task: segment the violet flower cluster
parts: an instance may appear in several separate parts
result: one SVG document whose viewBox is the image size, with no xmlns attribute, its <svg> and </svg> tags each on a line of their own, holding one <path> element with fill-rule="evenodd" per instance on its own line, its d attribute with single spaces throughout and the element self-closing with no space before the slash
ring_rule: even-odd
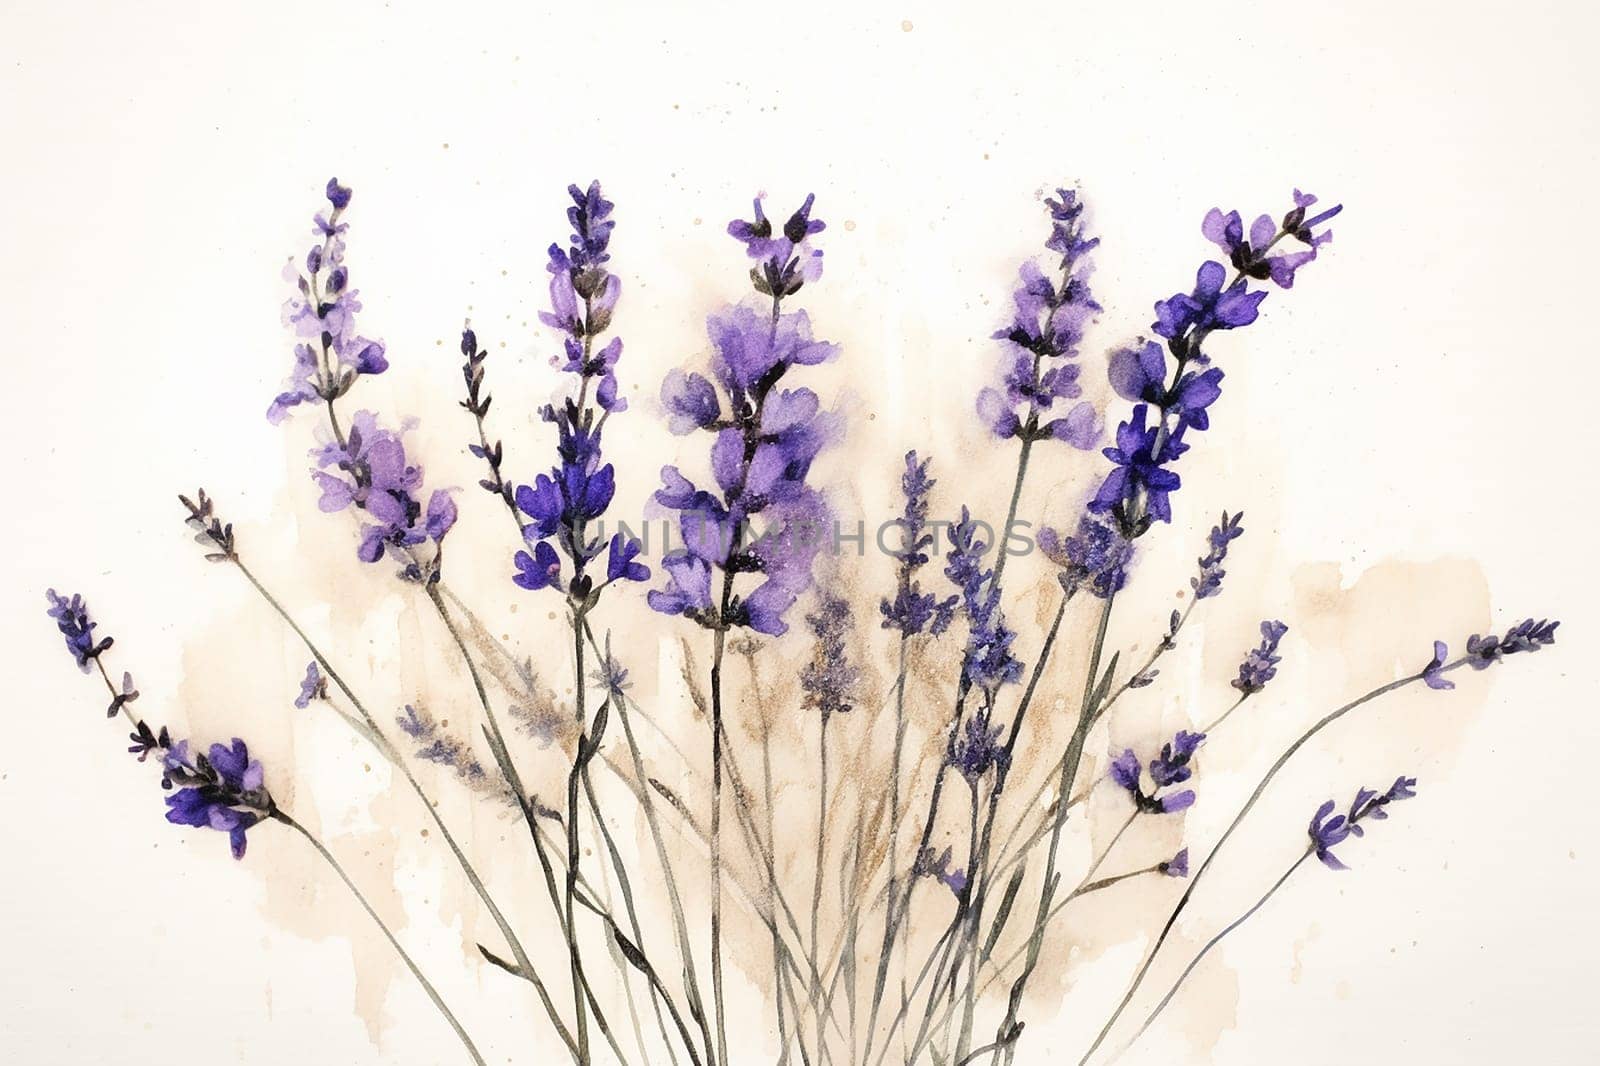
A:
<svg viewBox="0 0 1600 1066">
<path fill-rule="evenodd" d="M 1148 792 L 1143 788 L 1142 767 L 1139 759 L 1132 749 L 1127 749 L 1111 763 L 1110 776 L 1119 787 L 1128 792 L 1140 813 L 1177 813 L 1192 806 L 1197 796 L 1193 789 L 1160 792 L 1187 781 L 1192 775 L 1191 762 L 1199 746 L 1206 738 L 1205 734 L 1180 730 L 1171 741 L 1164 745 L 1160 754 L 1148 763 L 1148 773 L 1153 786 Z"/>
<path fill-rule="evenodd" d="M 317 506 L 326 514 L 357 508 L 363 517 L 357 556 L 370 564 L 391 553 L 401 564 L 400 575 L 408 580 L 436 582 L 441 575 L 443 540 L 458 518 L 455 502 L 446 490 L 436 490 L 422 503 L 423 470 L 408 458 L 403 439 L 409 422 L 396 431 L 382 426 L 373 411 L 359 411 L 346 431 L 340 424 L 335 405 L 363 375 L 382 373 L 388 365 L 383 344 L 358 334 L 354 317 L 362 308 L 345 264 L 347 224 L 340 219 L 352 200 L 352 190 L 330 178 L 325 192 L 332 210 L 315 215 L 315 231 L 323 240 L 306 254 L 302 273 L 291 259 L 285 274 L 296 282 L 298 293 L 284 305 L 283 320 L 297 338 L 294 375 L 267 411 L 270 422 L 281 422 L 293 406 L 317 401 L 325 405 L 332 436 L 310 453 L 316 465 L 311 474 L 322 492 Z M 418 552 L 425 545 L 431 545 L 431 553 Z"/>
<path fill-rule="evenodd" d="M 1060 403 L 1081 398 L 1080 365 L 1076 361 L 1088 325 L 1101 308 L 1092 296 L 1088 280 L 1092 267 L 1091 253 L 1100 240 L 1086 236 L 1085 206 L 1075 190 L 1057 189 L 1057 199 L 1044 199 L 1053 226 L 1044 247 L 1061 255 L 1056 278 L 1048 277 L 1035 260 L 1027 260 L 1020 269 L 1021 283 L 1013 296 L 1015 311 L 1011 324 L 993 335 L 1007 344 L 1002 386 L 984 388 L 977 397 L 978 412 L 991 431 L 1001 439 L 1016 437 L 1026 441 L 1057 439 L 1083 450 L 1093 447 L 1102 431 L 1094 404 L 1081 400 L 1059 417 L 1048 418 Z"/>
<path fill-rule="evenodd" d="M 936 537 L 927 530 L 931 493 L 937 481 L 928 475 L 931 458 L 919 460 L 915 450 L 906 454 L 901 483 L 904 506 L 897 524 L 902 537 L 900 547 L 889 553 L 897 563 L 895 600 L 881 599 L 882 628 L 898 630 L 905 639 L 924 633 L 935 636 L 942 634 L 950 625 L 959 600 L 955 595 L 942 600 L 933 594 L 923 592 L 916 574 L 930 559 L 928 552 L 935 544 Z"/>
<path fill-rule="evenodd" d="M 1261 692 L 1276 675 L 1276 668 L 1282 658 L 1277 654 L 1280 641 L 1289 629 L 1282 621 L 1266 620 L 1259 625 L 1263 641 L 1248 653 L 1239 668 L 1238 676 L 1230 684 L 1246 696 Z"/>
<path fill-rule="evenodd" d="M 1358 838 L 1364 836 L 1364 828 L 1360 823 L 1367 819 L 1384 820 L 1389 816 L 1385 808 L 1391 803 L 1414 797 L 1416 778 L 1402 776 L 1396 780 L 1390 788 L 1381 794 L 1365 788 L 1360 788 L 1346 814 L 1334 815 L 1336 803 L 1331 799 L 1323 803 L 1314 814 L 1308 830 L 1316 857 L 1328 868 L 1336 871 L 1349 869 L 1331 850 L 1352 835 Z"/>
<path fill-rule="evenodd" d="M 783 301 L 820 277 L 822 258 L 810 239 L 826 227 L 809 216 L 815 198 L 809 197 L 776 234 L 757 198 L 754 221 L 735 220 L 727 228 L 757 264 L 750 271 L 755 291 L 770 300 L 766 309 L 740 303 L 710 316 L 707 327 L 713 347 L 710 378 L 697 372 L 672 371 L 663 382 L 661 400 L 674 433 L 710 432 L 710 467 L 718 492 L 700 488 L 673 465 L 663 467 L 655 502 L 676 514 L 682 546 L 662 557 L 668 584 L 648 594 L 649 606 L 662 613 L 682 615 L 712 629 L 746 627 L 771 637 L 785 633 L 788 611 L 811 583 L 813 563 L 823 544 L 830 514 L 821 495 L 805 481 L 814 458 L 836 435 L 836 420 L 821 411 L 818 395 L 807 387 L 781 388 L 788 371 L 833 359 L 837 346 L 815 340 L 805 311 L 784 312 Z M 749 592 L 737 592 L 734 581 L 742 574 L 761 579 Z M 713 573 L 722 574 L 721 592 L 713 593 Z M 766 523 L 758 536 L 750 520 Z"/>
<path fill-rule="evenodd" d="M 1220 397 L 1222 373 L 1202 347 L 1212 333 L 1253 324 L 1268 290 L 1251 290 L 1252 280 L 1269 279 L 1284 289 L 1292 285 L 1295 271 L 1316 257 L 1317 250 L 1332 239 L 1331 231 L 1315 231 L 1341 211 L 1340 205 L 1306 218 L 1317 198 L 1294 191 L 1294 207 L 1276 224 L 1265 214 L 1254 222 L 1248 241 L 1241 235 L 1238 213 L 1210 212 L 1202 231 L 1227 254 L 1236 271 L 1231 281 L 1223 264 L 1210 260 L 1201 265 L 1194 289 L 1158 302 L 1152 330 L 1166 343 L 1142 339 L 1111 354 L 1110 381 L 1117 394 L 1135 404 L 1130 417 L 1119 425 L 1114 443 L 1103 452 L 1114 465 L 1088 506 L 1091 513 L 1111 515 L 1124 535 L 1132 540 L 1145 532 L 1152 521 L 1171 521 L 1170 496 L 1182 483 L 1170 466 L 1189 448 L 1185 434 L 1209 429 L 1208 408 Z M 1290 236 L 1305 246 L 1302 251 L 1273 253 L 1276 246 Z M 1169 352 L 1175 361 L 1170 382 L 1165 358 Z"/>
<path fill-rule="evenodd" d="M 729 1066 L 724 1007 L 723 935 L 744 906 L 768 926 L 781 1061 L 895 1060 L 1012 1063 L 1025 1024 L 1019 1015 L 1054 916 L 1070 898 L 1137 878 L 1192 879 L 1165 889 L 1178 901 L 1100 1039 L 1117 1024 L 1197 885 L 1279 770 L 1322 727 L 1394 688 L 1453 689 L 1452 674 L 1551 646 L 1559 623 L 1528 618 L 1500 634 L 1473 635 L 1456 659 L 1436 640 L 1429 663 L 1324 715 L 1279 756 L 1204 861 L 1191 870 L 1189 847 L 1132 860 L 1114 838 L 1069 896 L 1057 858 L 1071 807 L 1093 799 L 1080 765 L 1114 705 L 1145 699 L 1192 611 L 1221 594 L 1243 514 L 1221 513 L 1176 608 L 1161 604 L 1159 639 L 1120 646 L 1139 538 L 1172 519 L 1178 460 L 1209 426 L 1225 377 L 1209 351 L 1212 335 L 1252 325 L 1272 288 L 1288 289 L 1332 239 L 1326 224 L 1341 211 L 1296 190 L 1287 213 L 1253 220 L 1213 208 L 1200 230 L 1221 252 L 1200 266 L 1193 287 L 1156 303 L 1150 333 L 1108 352 L 1110 390 L 1131 405 L 1109 442 L 1082 380 L 1083 354 L 1101 306 L 1089 283 L 1097 244 L 1076 189 L 1048 197 L 1050 264 L 1023 263 L 998 375 L 975 399 L 990 444 L 1018 439 L 1007 528 L 998 531 L 964 505 L 956 522 L 938 521 L 931 461 L 914 449 L 895 462 L 901 504 L 874 631 L 856 628 L 855 574 L 833 569 L 820 589 L 812 575 L 835 521 L 813 467 L 843 429 L 805 376 L 840 350 L 816 336 L 796 297 L 823 276 L 814 196 L 775 220 L 757 196 L 752 217 L 727 224 L 749 268 L 750 292 L 707 316 L 709 365 L 670 370 L 658 392 L 668 430 L 702 447 L 698 474 L 667 464 L 650 499 L 672 529 L 647 606 L 709 630 L 709 687 L 697 685 L 687 643 L 683 671 L 700 716 L 646 718 L 607 628 L 602 646 L 589 614 L 609 585 L 651 581 L 645 541 L 602 531 L 622 478 L 602 445 L 609 420 L 629 408 L 617 373 L 624 344 L 614 331 L 622 284 L 611 265 L 615 209 L 598 182 L 567 187 L 570 235 L 547 248 L 548 306 L 538 318 L 559 336 L 560 397 L 535 411 L 553 431 L 554 460 L 529 483 L 508 476 L 503 442 L 488 435 L 487 350 L 469 321 L 460 334 L 466 409 L 477 425 L 470 451 L 488 470 L 479 482 L 518 522 L 510 580 L 526 592 L 552 588 L 568 610 L 572 709 L 534 666 L 556 657 L 503 646 L 460 589 L 442 587 L 444 546 L 459 517 L 451 491 L 427 486 L 405 422 L 342 406 L 360 378 L 388 369 L 385 345 L 364 335 L 347 259 L 349 188 L 329 180 L 313 247 L 286 270 L 296 288 L 282 314 L 295 339 L 292 374 L 267 411 L 273 424 L 308 406 L 321 423 L 311 471 L 321 511 L 354 513 L 361 561 L 392 560 L 403 578 L 422 584 L 477 694 L 482 718 L 452 726 L 427 710 L 457 702 L 413 694 L 380 723 L 333 663 L 249 567 L 206 494 L 182 502 L 209 560 L 231 564 L 305 644 L 312 658 L 277 696 L 304 711 L 332 711 L 402 770 L 511 950 L 480 944 L 483 959 L 533 988 L 576 1066 L 591 1066 L 595 1034 L 626 1059 L 601 1000 L 622 987 L 642 1056 L 656 1060 L 635 995 L 647 996 L 663 1047 L 701 1066 Z M 49 615 L 78 668 L 104 680 L 111 714 L 133 723 L 131 754 L 160 766 L 168 822 L 224 833 L 241 859 L 253 827 L 272 820 L 304 834 L 378 918 L 330 852 L 273 800 L 262 764 L 240 738 L 202 750 L 137 717 L 134 678 L 106 669 L 110 647 L 81 597 L 47 593 Z M 553 962 L 527 954 L 409 760 L 450 770 L 424 776 L 515 808 L 527 826 L 566 952 Z M 1203 730 L 1180 729 L 1149 759 L 1127 747 L 1106 774 L 1131 803 L 1127 824 L 1191 808 L 1200 747 L 1219 742 L 1222 721 L 1275 679 L 1288 626 L 1269 618 L 1231 681 L 1238 698 Z M 1054 582 L 1004 596 L 1005 560 L 1035 445 L 1050 439 L 1102 454 L 1063 521 L 1036 536 Z M 797 911 L 786 891 L 794 819 L 773 808 L 772 766 L 792 775 L 794 729 L 771 728 L 787 712 L 818 740 L 812 912 Z M 1383 793 L 1361 788 L 1347 810 L 1319 806 L 1300 857 L 1344 870 L 1337 850 L 1416 786 L 1404 776 Z M 519 782 L 524 731 L 564 758 L 567 722 L 577 724 L 564 797 L 549 807 Z M 705 731 L 710 774 L 650 765 L 635 736 L 636 712 L 695 771 L 673 728 Z M 882 697 L 867 650 L 878 643 L 897 652 L 892 754 L 857 709 Z M 749 702 L 731 694 L 725 655 L 772 657 L 787 647 L 782 682 Z M 710 892 L 681 891 L 678 839 L 707 844 Z M 739 771 L 751 733 L 737 727 L 750 702 L 761 703 L 762 790 Z M 707 896 L 711 996 L 702 1000 L 689 910 Z M 661 885 L 672 934 L 641 928 L 635 893 Z M 641 807 L 622 821 L 653 837 L 642 870 L 603 795 Z M 866 1008 L 859 939 L 883 919 L 873 998 Z M 999 977 L 1013 982 L 992 1040 L 975 1019 L 999 998 L 979 994 Z M 389 938 L 480 1064 L 464 1030 L 391 932 Z M 784 636 L 808 593 L 809 658 Z M 1098 621 L 1080 676 L 1075 626 L 1085 606 Z M 1032 802 L 1007 801 L 1011 773 L 1040 784 Z M 924 570 L 939 554 L 951 590 L 927 590 Z M 959 655 L 932 643 L 960 618 L 965 627 Z M 826 952 L 821 920 L 836 910 L 841 928 Z M 838 891 L 824 908 L 824 879 L 839 874 Z M 580 831 L 593 827 L 604 845 L 585 849 Z M 847 1003 L 849 1036 L 829 1012 Z M 502 733 L 497 708 L 525 728 Z M 494 762 L 473 753 L 480 731 Z M 628 787 L 596 788 L 612 772 Z M 546 845 L 564 829 L 565 853 Z"/>
<path fill-rule="evenodd" d="M 961 518 L 950 530 L 951 548 L 947 555 L 946 575 L 959 590 L 961 610 L 968 624 L 968 636 L 963 655 L 961 690 L 977 689 L 985 696 L 985 706 L 992 704 L 997 688 L 1020 681 L 1023 665 L 1010 651 L 1017 633 L 1007 624 L 1001 605 L 1001 591 L 994 568 L 985 566 L 982 559 L 992 547 L 978 537 L 978 523 L 963 506 Z"/>
<path fill-rule="evenodd" d="M 617 581 L 645 581 L 651 569 L 636 560 L 642 548 L 638 540 L 618 532 L 608 542 L 588 534 L 589 525 L 603 517 L 615 493 L 615 471 L 601 455 L 601 437 L 607 418 L 628 408 L 620 395 L 615 370 L 623 348 L 620 336 L 600 344 L 597 339 L 609 328 L 620 294 L 621 280 L 607 269 L 613 209 L 596 180 L 585 189 L 568 186 L 573 203 L 567 212 L 572 231 L 569 247 L 549 246 L 550 310 L 539 314 L 543 323 L 563 333 L 564 360 L 559 369 L 577 378 L 577 394 L 542 409 L 542 418 L 556 427 L 558 465 L 513 492 L 516 506 L 529 520 L 522 535 L 530 551 L 516 552 L 514 583 L 527 590 L 563 586 L 564 569 L 571 568 L 563 589 L 573 604 L 591 608 L 605 586 Z M 605 578 L 598 585 L 588 568 L 605 552 Z M 470 356 L 477 342 L 470 328 L 463 333 L 462 350 Z M 498 454 L 491 466 L 498 477 Z"/>
</svg>

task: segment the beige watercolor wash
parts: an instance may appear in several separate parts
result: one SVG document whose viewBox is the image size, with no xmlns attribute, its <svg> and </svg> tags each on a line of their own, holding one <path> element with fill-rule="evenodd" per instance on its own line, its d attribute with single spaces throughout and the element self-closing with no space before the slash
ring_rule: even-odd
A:
<svg viewBox="0 0 1600 1066">
<path fill-rule="evenodd" d="M 468 316 L 490 349 L 497 424 L 513 468 L 545 463 L 549 434 L 527 413 L 554 394 L 542 248 L 562 232 L 563 188 L 598 176 L 615 202 L 627 413 L 606 436 L 621 501 L 644 501 L 660 464 L 692 447 L 666 433 L 654 395 L 666 369 L 703 357 L 705 314 L 745 292 L 744 264 L 722 227 L 764 189 L 782 206 L 816 192 L 829 272 L 804 303 L 841 358 L 813 381 L 851 426 L 812 479 L 870 527 L 893 514 L 900 455 L 913 446 L 936 457 L 940 505 L 1003 514 L 1008 489 L 971 399 L 992 374 L 1017 262 L 1039 250 L 1042 193 L 1075 183 L 1092 205 L 1102 314 L 1082 359 L 1100 400 L 1104 351 L 1148 326 L 1150 303 L 1182 286 L 1207 250 L 1197 224 L 1209 206 L 1269 209 L 1297 185 L 1346 204 L 1335 242 L 1290 293 L 1269 297 L 1260 324 L 1214 345 L 1229 374 L 1212 429 L 1185 459 L 1173 526 L 1148 539 L 1113 644 L 1147 649 L 1219 510 L 1246 512 L 1226 588 L 1088 759 L 1095 763 L 1212 714 L 1262 617 L 1290 623 L 1279 679 L 1206 755 L 1200 803 L 1141 851 L 1215 838 L 1275 753 L 1324 710 L 1427 661 L 1431 646 L 1537 615 L 1563 619 L 1560 645 L 1432 692 L 1417 686 L 1359 713 L 1307 748 L 1248 824 L 1240 846 L 1184 919 L 1165 974 L 1275 876 L 1320 800 L 1413 772 L 1420 795 L 1346 854 L 1351 873 L 1309 870 L 1208 961 L 1127 1062 L 1579 1061 L 1598 1035 L 1586 989 L 1599 941 L 1590 754 L 1600 741 L 1588 642 L 1594 616 L 1590 306 L 1598 87 L 1581 50 L 1598 16 L 1575 3 L 1384 6 L 1027 4 L 1004 9 L 955 3 L 538 5 L 281 4 L 250 11 L 168 4 L 5 8 L 0 189 L 7 383 L 0 397 L 13 544 L 6 570 L 7 723 L 0 761 L 0 1060 L 21 1063 L 447 1063 L 461 1048 L 342 886 L 292 837 L 258 830 L 239 864 L 216 835 L 166 826 L 156 790 L 44 618 L 44 588 L 81 589 L 141 685 L 141 711 L 209 738 L 248 735 L 279 800 L 322 833 L 497 1062 L 562 1060 L 526 991 L 477 956 L 496 931 L 398 775 L 331 715 L 290 707 L 306 655 L 235 574 L 202 562 L 174 497 L 203 483 L 296 616 L 393 707 L 424 691 L 438 719 L 473 722 L 473 692 L 416 595 L 353 560 L 354 525 L 319 513 L 306 473 L 310 420 L 275 429 L 261 417 L 292 358 L 279 318 L 282 261 L 308 242 L 308 218 L 330 173 L 356 187 L 350 244 L 369 330 L 388 341 L 391 371 L 363 385 L 360 403 L 421 418 L 411 439 L 434 485 L 463 487 L 449 580 L 484 620 L 474 644 L 505 643 L 537 656 L 543 694 L 494 691 L 547 714 L 572 683 L 554 603 L 509 584 L 509 526 L 476 482 L 455 341 Z M 1075 1061 L 1135 968 L 1171 892 L 1148 879 L 1071 912 L 1029 987 L 1019 1063 Z M 424 779 L 559 986 L 566 959 L 518 819 L 425 768 Z M 608 603 L 613 629 L 634 631 L 636 695 L 674 728 L 649 742 L 661 759 L 705 740 L 684 656 L 704 667 L 705 643 L 631 594 Z M 736 742 L 814 753 L 815 725 L 793 713 L 800 645 L 770 659 L 730 657 Z M 730 902 L 728 1040 L 768 1062 L 765 930 Z M 1100 459 L 1062 447 L 1037 466 L 1022 516 L 1068 522 Z M 1038 736 L 1064 741 L 1086 652 L 1070 644 L 1043 684 Z M 893 662 L 874 657 L 857 717 L 839 723 L 863 752 L 882 742 Z M 1034 633 L 1048 620 L 1050 579 L 1036 556 L 1019 562 L 1008 609 Z M 557 723 L 549 746 L 518 749 L 536 789 L 557 789 L 571 742 Z M 890 563 L 871 552 L 838 565 L 859 607 L 890 587 Z M 702 842 L 688 831 L 673 843 L 692 901 L 710 893 Z M 778 782 L 782 807 L 811 812 L 817 799 L 799 764 Z M 842 760 L 841 796 L 882 788 L 862 759 Z M 803 844 L 777 858 L 802 896 L 812 861 Z M 621 751 L 606 772 L 617 813 L 634 782 Z M 1109 803 L 1088 809 L 1089 840 L 1104 843 L 1119 819 Z M 669 928 L 658 884 L 640 890 L 647 929 Z M 611 828 L 643 856 L 653 845 L 630 811 Z M 953 646 L 918 667 L 947 678 Z M 730 879 L 759 882 L 741 852 Z"/>
</svg>

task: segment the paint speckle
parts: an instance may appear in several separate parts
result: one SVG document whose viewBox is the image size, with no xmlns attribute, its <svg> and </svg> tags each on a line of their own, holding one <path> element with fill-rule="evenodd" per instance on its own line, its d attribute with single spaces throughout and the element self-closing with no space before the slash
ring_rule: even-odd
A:
<svg viewBox="0 0 1600 1066">
<path fill-rule="evenodd" d="M 901 26 L 902 31 L 909 33 L 914 29 L 912 21 L 908 19 L 902 21 Z"/>
</svg>

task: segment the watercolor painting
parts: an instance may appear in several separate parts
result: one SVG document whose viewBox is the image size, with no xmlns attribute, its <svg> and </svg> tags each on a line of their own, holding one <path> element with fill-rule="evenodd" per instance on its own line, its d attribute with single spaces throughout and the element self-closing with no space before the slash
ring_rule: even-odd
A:
<svg viewBox="0 0 1600 1066">
<path fill-rule="evenodd" d="M 1585 298 L 1585 217 L 1539 226 L 1534 200 L 1573 204 L 1595 170 L 1593 106 L 1529 120 L 1526 104 L 1561 76 L 1588 81 L 1557 6 L 1518 14 L 1520 87 L 1487 110 L 1471 73 L 1498 35 L 1390 13 L 1395 53 L 1362 42 L 1376 5 L 1309 36 L 1253 3 L 1148 27 L 1133 14 L 1029 6 L 1026 20 L 932 3 L 898 11 L 765 12 L 672 4 L 609 14 L 493 5 L 457 16 L 379 7 L 205 15 L 190 46 L 134 30 L 142 54 L 60 93 L 61 125 L 27 103 L 12 138 L 73 163 L 66 177 L 8 167 L 15 468 L 29 539 L 8 577 L 17 731 L 0 781 L 9 868 L 7 1062 L 155 1062 L 202 1049 L 210 1061 L 851 1066 L 1297 1060 L 1576 1061 L 1597 1035 L 1579 1005 L 1590 947 L 1587 770 L 1594 688 L 1580 667 L 1594 582 L 1582 408 L 1553 421 L 1548 384 L 1583 379 L 1587 343 L 1563 325 Z M 17 12 L 8 96 L 24 100 L 77 38 L 75 15 Z M 1347 77 L 1365 48 L 1378 94 L 1399 90 L 1418 117 L 1374 117 Z M 1287 56 L 1257 114 L 1260 73 L 1217 68 L 1244 25 L 1252 54 Z M 1494 169 L 1512 135 L 1564 159 L 1557 177 Z M 1164 42 L 1193 57 L 1132 87 Z"/>
</svg>

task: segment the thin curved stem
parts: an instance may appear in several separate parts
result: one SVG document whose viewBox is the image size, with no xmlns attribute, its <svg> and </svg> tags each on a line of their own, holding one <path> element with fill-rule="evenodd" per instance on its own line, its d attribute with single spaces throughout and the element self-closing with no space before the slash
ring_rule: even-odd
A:
<svg viewBox="0 0 1600 1066">
<path fill-rule="evenodd" d="M 278 808 L 271 817 L 299 833 L 321 856 L 340 878 L 380 929 L 435 1006 L 452 1028 L 477 1066 L 486 1066 L 485 1061 L 461 1023 L 423 972 L 333 855 L 318 838 L 286 812 Z"/>
<path fill-rule="evenodd" d="M 358 721 L 343 715 L 402 775 L 433 821 L 468 882 L 483 903 L 508 945 L 524 977 L 534 988 L 547 1015 L 570 1054 L 576 1055 L 576 1044 L 544 984 L 535 970 L 519 938 L 488 890 L 472 863 L 404 758 L 382 732 L 363 702 L 322 651 L 281 603 L 237 555 L 230 561 L 300 640 L 325 675 L 345 697 L 360 716 Z"/>
<path fill-rule="evenodd" d="M 1146 1018 L 1128 1045 L 1135 1042 L 1145 1033 L 1174 998 L 1184 982 L 1193 972 L 1210 951 L 1223 939 L 1242 925 L 1263 907 L 1313 852 L 1314 848 L 1308 847 L 1258 900 L 1255 904 L 1211 938 L 1188 964 L 1162 999 Z"/>
<path fill-rule="evenodd" d="M 1423 672 L 1418 672 L 1377 687 L 1325 715 L 1301 734 L 1271 765 L 1204 861 L 1193 875 L 1124 995 L 1080 1061 L 1078 1066 L 1084 1066 L 1103 1043 L 1142 984 L 1154 961 L 1205 874 L 1229 840 L 1244 821 L 1276 776 L 1301 748 L 1315 736 L 1350 712 L 1379 697 L 1423 679 Z M 1463 657 L 1440 668 L 1439 673 L 1457 669 L 1468 661 Z"/>
</svg>

